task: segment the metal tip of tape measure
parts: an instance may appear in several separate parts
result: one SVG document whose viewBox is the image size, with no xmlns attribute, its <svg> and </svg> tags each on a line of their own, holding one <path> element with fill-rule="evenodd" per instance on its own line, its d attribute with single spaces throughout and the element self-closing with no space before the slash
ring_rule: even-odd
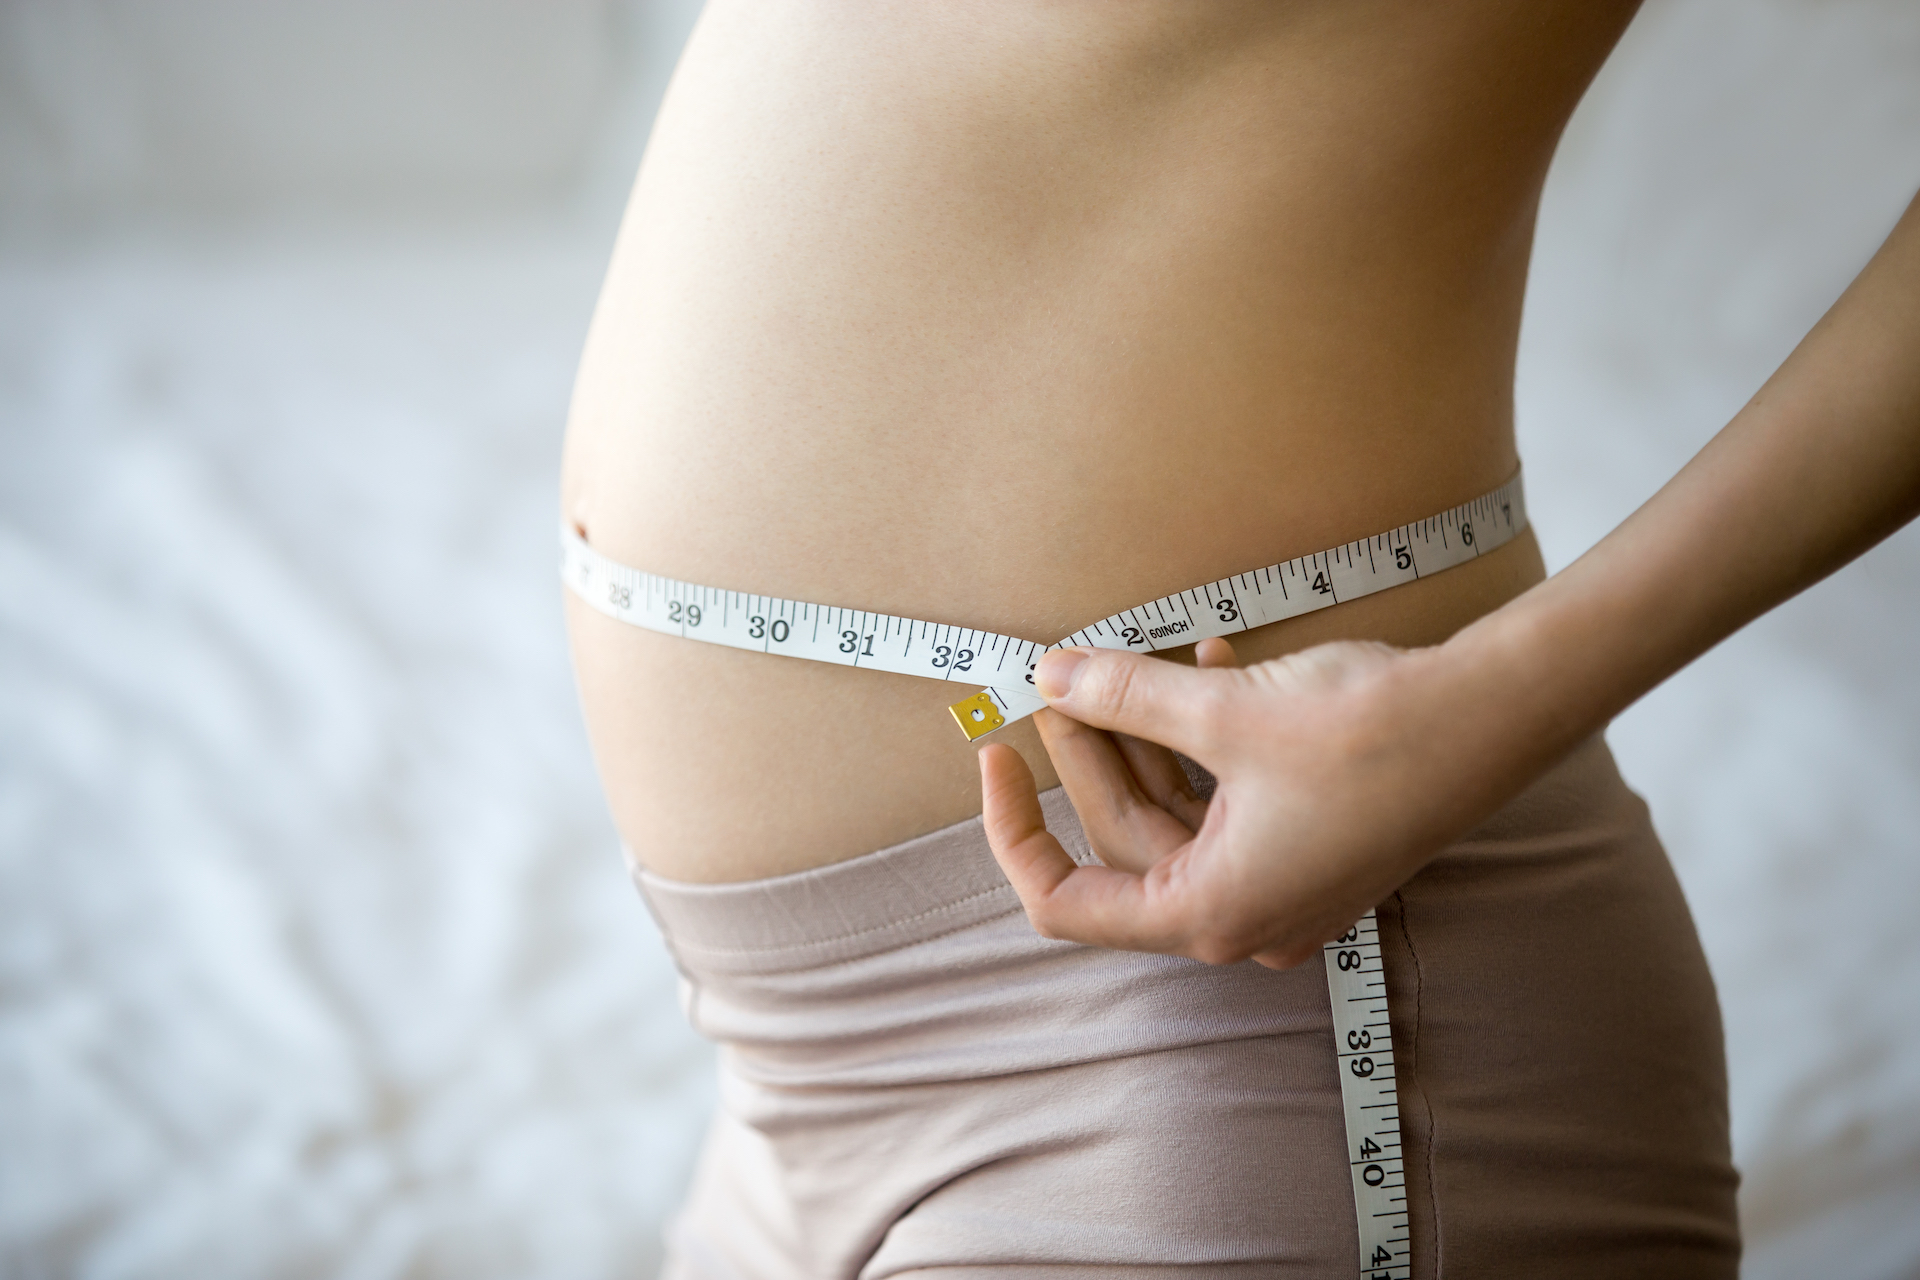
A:
<svg viewBox="0 0 1920 1280">
<path fill-rule="evenodd" d="M 976 740 L 1001 727 L 1006 723 L 1004 715 L 985 690 L 950 706 L 949 710 L 969 740 Z"/>
</svg>

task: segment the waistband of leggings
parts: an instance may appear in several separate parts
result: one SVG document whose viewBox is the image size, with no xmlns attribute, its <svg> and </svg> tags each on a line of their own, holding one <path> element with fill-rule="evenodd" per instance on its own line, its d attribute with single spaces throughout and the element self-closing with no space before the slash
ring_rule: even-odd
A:
<svg viewBox="0 0 1920 1280">
<path fill-rule="evenodd" d="M 733 884 L 698 884 L 664 879 L 635 866 L 634 879 L 682 967 L 708 973 L 759 973 L 795 970 L 848 961 L 906 946 L 1021 910 L 1017 895 L 992 857 L 979 816 L 887 848 L 827 866 L 777 877 Z M 1057 787 L 1040 795 L 1048 827 L 1078 862 L 1092 858 L 1066 793 Z"/>
<path fill-rule="evenodd" d="M 981 819 L 976 817 L 894 846 L 813 870 L 742 883 L 700 884 L 663 879 L 633 865 L 635 881 L 683 970 L 708 974 L 745 974 L 793 971 L 848 961 L 897 949 L 1022 910 L 1017 896 L 991 855 Z M 1569 833 L 1644 819 L 1644 808 L 1621 781 L 1603 740 L 1598 734 L 1576 748 L 1520 795 L 1460 839 L 1449 853 L 1494 854 L 1542 840 L 1566 844 Z M 1095 861 L 1065 790 L 1056 787 L 1040 796 L 1048 828 L 1078 863 Z M 1200 793 L 1211 793 L 1213 778 L 1183 760 Z"/>
</svg>

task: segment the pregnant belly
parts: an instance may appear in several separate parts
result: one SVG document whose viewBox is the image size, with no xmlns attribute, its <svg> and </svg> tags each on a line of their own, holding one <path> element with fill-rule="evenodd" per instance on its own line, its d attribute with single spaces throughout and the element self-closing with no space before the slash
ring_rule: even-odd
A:
<svg viewBox="0 0 1920 1280">
<path fill-rule="evenodd" d="M 1049 641 L 1140 601 L 1395 527 L 1488 492 L 1514 470 L 1510 384 L 1533 200 L 1556 124 L 1533 151 L 1508 148 L 1463 193 L 1433 138 L 1400 144 L 1352 85 L 1378 68 L 1334 65 L 1295 32 L 1255 33 L 1176 66 L 1145 65 L 1141 30 L 1062 31 L 1023 6 L 990 35 L 942 30 L 943 6 L 906 9 L 896 30 L 823 31 L 809 6 L 755 8 L 751 23 L 722 2 L 704 16 L 657 124 L 588 340 L 568 431 L 565 515 L 612 560 L 712 586 L 869 609 Z M 944 711 L 954 686 L 700 645 L 623 626 L 569 600 L 577 672 L 595 750 L 622 835 L 647 867 L 674 880 L 746 880 L 856 856 L 979 812 L 973 751 Z M 1538 550 L 1528 537 L 1443 576 L 1243 636 L 1238 650 L 1253 661 L 1338 636 L 1434 643 L 1540 578 Z M 1303 131 L 1301 116 L 1336 83 L 1353 103 L 1348 115 Z M 1029 725 L 1007 730 L 1047 786 L 1053 777 Z M 1403 164 L 1354 166 L 1361 145 L 1407 149 Z M 1271 58 L 1292 58 L 1296 75 L 1275 77 Z"/>
</svg>

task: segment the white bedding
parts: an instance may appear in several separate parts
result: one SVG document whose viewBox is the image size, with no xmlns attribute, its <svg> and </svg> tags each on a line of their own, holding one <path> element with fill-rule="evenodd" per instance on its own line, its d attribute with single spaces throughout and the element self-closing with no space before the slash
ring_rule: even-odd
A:
<svg viewBox="0 0 1920 1280">
<path fill-rule="evenodd" d="M 569 379 L 605 253 L 612 203 L 477 226 L 342 224 L 0 237 L 0 1276 L 600 1276 L 648 1274 L 710 1101 L 710 1056 L 679 1020 L 670 966 L 625 878 L 572 704 L 552 569 L 557 450 Z M 1610 735 L 1630 779 L 1649 797 L 1694 906 L 1725 1004 L 1751 1277 L 1920 1277 L 1920 933 L 1910 921 L 1920 897 L 1920 530 L 1909 530 L 1678 677 L 1622 719 Z M 1563 564 L 1653 490 L 1752 390 L 1844 284 L 1920 179 L 1920 20 L 1906 0 L 1690 0 L 1649 10 L 1572 130 L 1544 212 L 1519 397 L 1531 505 L 1553 564 Z"/>
</svg>

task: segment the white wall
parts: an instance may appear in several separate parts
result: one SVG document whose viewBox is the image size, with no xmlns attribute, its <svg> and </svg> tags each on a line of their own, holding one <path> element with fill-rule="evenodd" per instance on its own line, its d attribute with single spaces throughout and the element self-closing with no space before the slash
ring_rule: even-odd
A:
<svg viewBox="0 0 1920 1280">
<path fill-rule="evenodd" d="M 647 1275 L 709 1099 L 708 1055 L 679 1022 L 669 967 L 621 873 L 573 708 L 550 565 L 558 434 L 573 364 L 640 139 L 694 5 L 606 0 L 413 0 L 262 4 L 237 0 L 0 0 L 0 1274 L 134 1277 Z M 1699 919 L 1725 1004 L 1753 1277 L 1920 1275 L 1920 1034 L 1903 1016 L 1920 996 L 1920 676 L 1920 535 L 1912 529 L 1714 653 L 1621 719 L 1611 735 L 1629 778 L 1649 796 Z M 1579 114 L 1548 189 L 1523 345 L 1519 405 L 1532 504 L 1551 561 L 1562 565 L 1658 486 L 1752 391 L 1862 262 L 1920 178 L 1920 12 L 1907 0 L 1655 0 Z"/>
<path fill-rule="evenodd" d="M 441 218 L 478 207 L 549 205 L 576 193 L 595 168 L 629 169 L 693 5 L 662 0 L 340 0 L 329 3 L 259 3 L 253 0 L 6 0 L 0 14 L 0 209 L 43 225 L 70 221 L 188 219 L 421 212 Z"/>
<path fill-rule="evenodd" d="M 1837 576 L 1750 628 L 1625 715 L 1609 735 L 1629 780 L 1648 797 L 1690 897 L 1719 985 L 1728 1030 L 1737 1154 L 1746 1177 L 1742 1200 L 1752 1276 L 1920 1276 L 1920 1083 L 1920 1040 L 1905 1015 L 1920 1002 L 1920 934 L 1909 923 L 1920 885 L 1920 534 L 1912 526 Z M 1519 378 L 1522 443 L 1550 562 L 1562 565 L 1645 498 L 1745 402 L 1866 261 L 1920 184 L 1920 8 L 1900 0 L 1690 0 L 1648 6 L 1583 106 L 1560 154 L 1543 211 Z"/>
</svg>

